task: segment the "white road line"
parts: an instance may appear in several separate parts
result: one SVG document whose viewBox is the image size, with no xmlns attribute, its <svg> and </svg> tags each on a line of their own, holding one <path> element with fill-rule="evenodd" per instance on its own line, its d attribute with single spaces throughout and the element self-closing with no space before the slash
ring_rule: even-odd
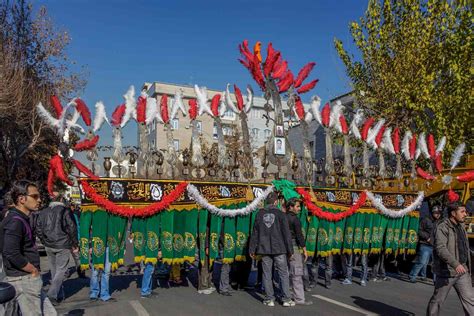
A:
<svg viewBox="0 0 474 316">
<path fill-rule="evenodd" d="M 378 314 L 359 308 L 340 302 L 320 295 L 312 295 L 312 296 L 317 298 L 331 303 L 360 313 L 366 315 L 370 315 L 370 316 L 374 315 L 378 315 Z"/>
<path fill-rule="evenodd" d="M 129 301 L 129 303 L 137 313 L 138 316 L 150 316 L 150 315 L 142 305 L 139 301 L 135 300 L 131 300 L 133 301 Z"/>
</svg>

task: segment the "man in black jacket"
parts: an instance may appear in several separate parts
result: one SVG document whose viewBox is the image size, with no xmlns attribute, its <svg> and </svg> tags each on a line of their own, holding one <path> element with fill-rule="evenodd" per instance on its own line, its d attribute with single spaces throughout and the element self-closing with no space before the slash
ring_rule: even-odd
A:
<svg viewBox="0 0 474 316">
<path fill-rule="evenodd" d="M 438 220 L 441 216 L 441 210 L 439 206 L 434 206 L 431 211 L 431 215 L 425 217 L 421 220 L 418 233 L 419 239 L 419 249 L 417 257 L 415 262 L 409 275 L 411 283 L 416 283 L 416 278 L 421 271 L 422 278 L 425 279 L 426 277 L 426 269 L 430 259 L 433 253 L 434 235 L 434 229 Z"/>
<path fill-rule="evenodd" d="M 24 180 L 14 182 L 11 192 L 11 197 L 15 207 L 9 210 L 8 214 L 2 222 L 0 226 L 0 249 L 2 253 L 4 266 L 6 275 L 6 281 L 14 286 L 16 293 L 15 300 L 21 311 L 22 315 L 42 315 L 41 306 L 41 298 L 42 282 L 40 274 L 40 258 L 35 243 L 35 238 L 29 220 L 30 213 L 38 210 L 41 201 L 41 197 L 37 187 L 34 183 Z"/>
<path fill-rule="evenodd" d="M 278 209 L 280 201 L 277 193 L 273 192 L 268 195 L 266 201 L 267 207 L 259 211 L 255 220 L 252 233 L 250 238 L 249 247 L 250 256 L 254 258 L 258 255 L 262 256 L 263 277 L 263 281 L 266 297 L 263 303 L 268 306 L 274 306 L 275 299 L 273 285 L 273 274 L 272 276 L 273 265 L 278 274 L 282 295 L 283 306 L 287 307 L 296 305 L 290 298 L 289 287 L 289 275 L 287 258 L 291 258 L 293 251 L 289 226 L 286 215 Z"/>
<path fill-rule="evenodd" d="M 65 206 L 63 197 L 58 194 L 53 200 L 48 207 L 42 210 L 39 215 L 37 221 L 37 233 L 45 247 L 49 262 L 51 274 L 51 285 L 47 294 L 53 305 L 58 305 L 58 295 L 67 272 L 71 255 L 71 250 L 78 253 L 78 246 L 77 229 L 76 224 L 70 209 Z"/>
</svg>

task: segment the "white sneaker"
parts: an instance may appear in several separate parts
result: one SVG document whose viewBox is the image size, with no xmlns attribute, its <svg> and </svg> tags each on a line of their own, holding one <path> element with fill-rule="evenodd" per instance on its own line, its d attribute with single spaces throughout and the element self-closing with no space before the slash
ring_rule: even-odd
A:
<svg viewBox="0 0 474 316">
<path fill-rule="evenodd" d="M 198 290 L 198 294 L 200 294 L 209 295 L 213 293 L 214 292 L 210 289 L 207 289 L 203 290 Z"/>
<path fill-rule="evenodd" d="M 275 305 L 274 301 L 272 300 L 267 300 L 263 301 L 263 304 L 270 307 L 274 307 Z"/>
<path fill-rule="evenodd" d="M 281 304 L 285 307 L 292 307 L 296 305 L 294 301 L 290 300 L 290 301 L 283 302 L 283 304 Z"/>
</svg>

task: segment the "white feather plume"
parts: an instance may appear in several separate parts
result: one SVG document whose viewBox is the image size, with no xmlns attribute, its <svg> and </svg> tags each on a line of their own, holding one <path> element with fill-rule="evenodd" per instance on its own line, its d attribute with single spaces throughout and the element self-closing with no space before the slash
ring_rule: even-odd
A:
<svg viewBox="0 0 474 316">
<path fill-rule="evenodd" d="M 123 128 L 128 122 L 131 118 L 135 118 L 136 120 L 136 107 L 135 92 L 134 85 L 130 86 L 126 94 L 124 95 L 123 96 L 125 100 L 125 107 L 126 107 L 124 115 L 122 120 L 121 127 Z"/>
<path fill-rule="evenodd" d="M 418 146 L 415 151 L 415 160 L 417 160 L 420 156 L 422 152 L 420 148 Z"/>
<path fill-rule="evenodd" d="M 452 155 L 450 163 L 450 170 L 452 171 L 459 163 L 464 153 L 465 149 L 465 143 L 461 143 L 461 144 L 457 146 Z"/>
<path fill-rule="evenodd" d="M 446 138 L 444 135 L 440 140 L 436 149 L 436 154 L 438 154 L 444 150 L 446 143 Z"/>
<path fill-rule="evenodd" d="M 182 98 L 183 96 L 183 91 L 180 89 L 178 89 L 175 94 L 173 99 L 172 106 L 171 115 L 170 119 L 172 119 L 176 118 L 179 109 L 182 112 L 183 116 L 186 116 L 186 112 L 184 106 Z"/>
<path fill-rule="evenodd" d="M 194 85 L 194 89 L 197 97 L 198 107 L 198 113 L 200 117 L 203 113 L 207 113 L 211 116 L 213 116 L 213 114 L 208 103 L 207 87 L 202 87 L 200 88 L 196 85 Z"/>
<path fill-rule="evenodd" d="M 225 112 L 226 112 L 227 108 L 225 100 L 225 97 L 221 97 L 221 98 L 219 102 L 219 106 L 218 111 L 219 117 L 220 117 L 224 116 Z M 225 96 L 225 91 L 224 92 L 223 90 L 222 95 Z"/>
<path fill-rule="evenodd" d="M 385 119 L 382 119 L 378 121 L 373 128 L 369 129 L 369 131 L 367 137 L 366 142 L 374 148 L 376 148 L 378 147 L 375 141 L 375 139 L 380 130 L 383 126 L 385 123 Z"/>
<path fill-rule="evenodd" d="M 320 108 L 321 102 L 321 98 L 318 96 L 316 95 L 311 98 L 311 102 L 310 105 L 312 114 L 319 124 L 322 125 L 322 120 Z"/>
<path fill-rule="evenodd" d="M 411 159 L 409 147 L 410 140 L 412 139 L 412 135 L 411 131 L 407 130 L 402 141 L 402 147 L 401 149 L 402 153 L 407 161 L 410 161 Z"/>
<path fill-rule="evenodd" d="M 45 109 L 41 102 L 39 102 L 36 107 L 38 112 L 38 114 L 44 121 L 46 123 L 51 127 L 55 129 L 57 129 L 59 126 L 59 120 L 53 117 L 50 113 L 50 112 Z"/>
<path fill-rule="evenodd" d="M 233 101 L 231 95 L 229 87 L 231 87 L 230 86 L 229 82 L 226 87 L 225 96 L 225 100 L 228 108 L 229 108 L 235 113 L 239 113 L 239 111 L 236 107 L 236 106 Z"/>
<path fill-rule="evenodd" d="M 307 123 L 309 123 L 313 120 L 313 116 L 311 112 L 312 111 L 308 111 L 305 116 L 305 118 L 304 118 Z"/>
<path fill-rule="evenodd" d="M 252 87 L 249 85 L 247 85 L 247 92 L 246 101 L 244 109 L 245 113 L 248 113 L 253 105 L 253 99 L 254 93 Z"/>
<path fill-rule="evenodd" d="M 362 109 L 358 109 L 355 114 L 350 125 L 350 130 L 354 137 L 358 139 L 361 139 L 361 136 L 359 128 L 362 123 L 364 119 L 364 113 Z"/>
<path fill-rule="evenodd" d="M 96 132 L 99 130 L 105 121 L 109 123 L 108 119 L 106 115 L 104 103 L 100 101 L 95 104 L 95 113 L 93 125 L 93 131 Z"/>
<path fill-rule="evenodd" d="M 340 116 L 342 112 L 344 107 L 343 107 L 341 102 L 339 101 L 341 100 L 337 100 L 335 106 L 334 104 L 331 108 L 330 119 L 329 127 L 332 128 L 339 129 L 341 128 L 337 126 L 340 125 Z"/>
<path fill-rule="evenodd" d="M 430 159 L 431 157 L 429 153 L 427 144 L 426 140 L 426 136 L 425 132 L 423 132 L 419 135 L 418 140 L 418 147 L 423 155 L 426 159 Z"/>
<path fill-rule="evenodd" d="M 381 144 L 382 148 L 386 150 L 385 151 L 391 154 L 395 155 L 395 151 L 391 135 L 392 133 L 392 129 L 391 127 L 387 127 L 384 132 L 383 137 Z"/>
<path fill-rule="evenodd" d="M 158 111 L 157 102 L 155 98 L 147 98 L 146 113 L 146 117 L 145 124 L 148 125 L 152 123 L 156 117 L 157 111 Z"/>
</svg>

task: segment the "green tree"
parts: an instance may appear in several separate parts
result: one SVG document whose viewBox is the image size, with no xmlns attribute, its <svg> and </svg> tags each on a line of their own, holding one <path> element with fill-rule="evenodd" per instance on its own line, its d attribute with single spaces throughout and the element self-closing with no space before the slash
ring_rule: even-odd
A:
<svg viewBox="0 0 474 316">
<path fill-rule="evenodd" d="M 0 6 L 0 186 L 8 187 L 16 178 L 26 177 L 33 180 L 44 180 L 47 173 L 49 156 L 54 152 L 58 140 L 52 131 L 39 119 L 35 110 L 36 104 L 40 101 L 49 106 L 49 95 L 55 94 L 62 98 L 70 97 L 74 92 L 82 89 L 85 85 L 84 74 L 71 71 L 72 64 L 64 50 L 70 42 L 69 35 L 65 32 L 56 29 L 48 16 L 45 8 L 40 8 L 33 17 L 33 7 L 23 0 L 19 1 L 3 1 Z"/>
<path fill-rule="evenodd" d="M 335 47 L 346 68 L 347 73 L 351 81 L 358 104 L 364 108 L 373 116 L 386 118 L 389 124 L 418 132 L 425 131 L 434 134 L 437 139 L 446 135 L 448 139 L 446 150 L 450 153 L 459 142 L 466 142 L 468 151 L 472 152 L 474 141 L 474 88 L 472 6 L 470 1 L 425 0 L 369 0 L 367 11 L 360 21 L 350 23 L 350 30 L 360 58 L 356 58 L 346 50 L 340 40 L 335 39 Z"/>
</svg>

